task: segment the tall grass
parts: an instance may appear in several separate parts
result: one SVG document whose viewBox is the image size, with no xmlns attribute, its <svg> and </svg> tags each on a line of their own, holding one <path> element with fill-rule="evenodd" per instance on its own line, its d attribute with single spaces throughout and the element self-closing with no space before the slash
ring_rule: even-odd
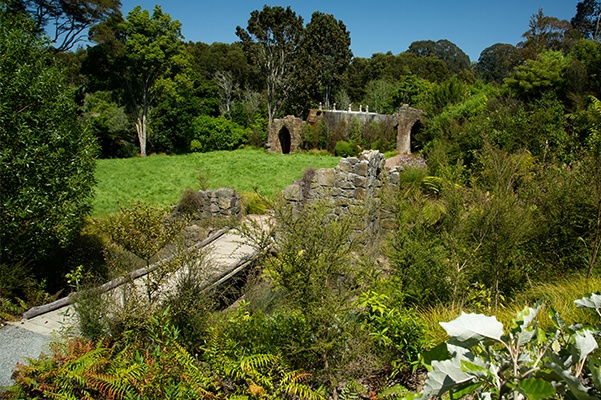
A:
<svg viewBox="0 0 601 400">
<path fill-rule="evenodd" d="M 601 276 L 594 276 L 590 278 L 575 274 L 552 283 L 548 282 L 535 283 L 495 312 L 486 314 L 492 314 L 507 327 L 518 312 L 528 306 L 534 306 L 537 301 L 542 300 L 543 308 L 537 319 L 542 328 L 550 328 L 552 323 L 546 310 L 555 310 L 565 321 L 568 326 L 575 323 L 581 323 L 595 325 L 600 323 L 598 316 L 589 310 L 576 307 L 574 301 L 593 293 L 598 292 L 601 288 Z M 439 324 L 439 322 L 448 322 L 459 316 L 461 311 L 483 313 L 477 310 L 454 310 L 446 305 L 418 309 L 418 314 L 425 324 L 428 337 L 432 344 L 438 344 L 448 339 L 446 333 Z"/>
<path fill-rule="evenodd" d="M 295 179 L 300 178 L 306 168 L 325 168 L 335 166 L 340 159 L 326 155 L 291 154 L 287 155 L 270 153 L 260 150 L 243 149 L 243 150 L 197 153 L 175 156 L 160 155 L 141 158 L 117 159 L 106 159 L 98 160 L 96 173 L 97 185 L 93 208 L 93 216 L 103 216 L 118 211 L 120 207 L 127 207 L 139 201 L 143 201 L 158 206 L 166 206 L 176 204 L 185 189 L 200 189 L 199 176 L 206 177 L 209 190 L 225 187 L 234 188 L 241 193 L 253 192 L 255 187 L 266 196 L 272 197 Z"/>
</svg>

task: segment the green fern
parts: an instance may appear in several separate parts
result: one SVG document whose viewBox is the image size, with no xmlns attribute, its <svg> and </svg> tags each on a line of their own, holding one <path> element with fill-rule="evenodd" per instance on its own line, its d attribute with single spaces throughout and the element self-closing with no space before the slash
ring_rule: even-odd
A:
<svg viewBox="0 0 601 400">
<path fill-rule="evenodd" d="M 187 350 L 182 347 L 179 343 L 175 342 L 173 345 L 173 353 L 176 360 L 184 369 L 182 377 L 186 383 L 190 385 L 196 395 L 205 398 L 216 398 L 217 396 L 209 391 L 207 388 L 211 387 L 216 388 L 216 385 L 213 379 L 207 377 L 200 369 L 197 365 L 197 361 L 191 356 Z"/>
<path fill-rule="evenodd" d="M 442 178 L 434 176 L 426 176 L 422 179 L 421 184 L 422 188 L 426 191 L 436 195 L 440 194 L 442 190 L 443 182 Z"/>
</svg>

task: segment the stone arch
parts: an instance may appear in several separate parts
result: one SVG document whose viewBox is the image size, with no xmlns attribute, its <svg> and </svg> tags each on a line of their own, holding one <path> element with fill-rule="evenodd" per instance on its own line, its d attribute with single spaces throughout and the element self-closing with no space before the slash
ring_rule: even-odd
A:
<svg viewBox="0 0 601 400">
<path fill-rule="evenodd" d="M 289 131 L 286 126 L 283 126 L 280 130 L 278 134 L 278 138 L 280 145 L 282 154 L 289 154 L 291 149 L 291 136 Z"/>
<path fill-rule="evenodd" d="M 295 152 L 300 146 L 302 141 L 301 134 L 302 129 L 306 122 L 301 119 L 291 115 L 290 115 L 280 119 L 275 119 L 269 126 L 267 147 L 268 151 L 273 152 L 287 154 Z"/>
<path fill-rule="evenodd" d="M 423 127 L 423 117 L 424 111 L 410 107 L 408 105 L 404 105 L 393 115 L 397 129 L 397 149 L 400 154 L 411 154 L 411 137 Z"/>
</svg>

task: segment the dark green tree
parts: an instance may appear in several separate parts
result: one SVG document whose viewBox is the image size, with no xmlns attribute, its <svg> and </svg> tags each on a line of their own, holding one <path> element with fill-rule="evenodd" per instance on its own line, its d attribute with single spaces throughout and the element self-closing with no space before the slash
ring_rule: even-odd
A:
<svg viewBox="0 0 601 400">
<path fill-rule="evenodd" d="M 267 90 L 268 121 L 271 123 L 285 101 L 291 83 L 290 80 L 297 56 L 299 43 L 304 31 L 302 16 L 298 16 L 290 7 L 285 8 L 278 6 L 272 7 L 265 5 L 262 11 L 252 10 L 246 30 L 239 26 L 236 29 L 236 35 L 240 38 L 245 52 L 260 70 L 265 79 Z"/>
<path fill-rule="evenodd" d="M 120 16 L 121 0 L 115 0 L 6 0 L 10 10 L 18 10 L 25 11 L 31 15 L 36 26 L 36 31 L 40 33 L 46 31 L 50 37 L 57 51 L 68 51 L 85 38 L 88 29 L 92 26 L 105 20 L 110 16 Z"/>
<path fill-rule="evenodd" d="M 414 74 L 418 77 L 433 82 L 439 83 L 449 78 L 450 74 L 449 69 L 446 63 L 435 55 L 425 56 L 417 56 L 415 53 L 405 52 L 398 55 L 397 57 L 403 66 L 403 69 L 410 73 Z"/>
<path fill-rule="evenodd" d="M 322 101 L 328 109 L 333 96 L 340 84 L 343 76 L 349 65 L 352 57 L 350 34 L 346 28 L 345 24 L 330 14 L 325 14 L 317 11 L 313 13 L 311 20 L 306 27 L 304 36 L 301 42 L 301 53 L 299 70 L 310 79 L 306 82 L 301 82 L 314 89 L 311 97 L 314 104 Z"/>
<path fill-rule="evenodd" d="M 469 69 L 470 65 L 470 59 L 458 46 L 447 40 L 443 39 L 436 42 L 431 40 L 427 40 L 412 42 L 407 51 L 421 57 L 436 56 L 446 64 L 450 74 L 456 74 L 465 69 Z"/>
<path fill-rule="evenodd" d="M 55 66 L 47 44 L 36 36 L 34 23 L 24 15 L 6 13 L 4 7 L 0 5 L 0 133 L 0 237 L 2 262 L 8 264 L 31 263 L 35 266 L 61 248 L 68 246 L 79 233 L 85 217 L 91 209 L 90 201 L 93 193 L 96 145 L 93 136 L 78 124 L 78 107 L 61 71 Z"/>
<path fill-rule="evenodd" d="M 480 55 L 476 68 L 481 77 L 488 82 L 502 83 L 504 79 L 510 75 L 514 67 L 518 65 L 521 59 L 519 49 L 510 44 L 497 43 L 483 50 Z"/>
<path fill-rule="evenodd" d="M 108 71 L 122 86 L 123 98 L 132 115 L 139 142 L 141 155 L 145 157 L 150 124 L 150 111 L 164 94 L 174 94 L 181 88 L 191 84 L 188 74 L 190 66 L 190 58 L 181 39 L 181 23 L 162 11 L 160 6 L 155 7 L 152 14 L 138 6 L 129 13 L 126 19 L 115 19 L 95 31 L 93 37 L 100 45 Z"/>
<path fill-rule="evenodd" d="M 578 30 L 585 38 L 598 41 L 601 40 L 601 1 L 595 0 L 585 0 L 578 2 L 576 8 L 576 15 L 572 18 L 571 23 L 574 29 Z"/>
</svg>

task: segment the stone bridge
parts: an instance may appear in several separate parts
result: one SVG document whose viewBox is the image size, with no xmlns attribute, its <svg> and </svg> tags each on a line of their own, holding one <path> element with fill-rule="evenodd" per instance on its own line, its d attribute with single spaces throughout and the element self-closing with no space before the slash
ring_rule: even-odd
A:
<svg viewBox="0 0 601 400">
<path fill-rule="evenodd" d="M 411 137 L 417 133 L 422 127 L 424 111 L 404 105 L 393 115 L 375 113 L 361 107 L 358 111 L 353 111 L 349 106 L 349 110 L 332 110 L 314 109 L 310 110 L 306 121 L 291 115 L 286 116 L 280 119 L 275 119 L 269 127 L 267 148 L 271 152 L 287 154 L 292 153 L 300 148 L 302 141 L 301 132 L 306 123 L 314 125 L 321 119 L 325 119 L 330 127 L 343 122 L 349 126 L 353 119 L 357 119 L 363 126 L 375 122 L 392 122 L 397 132 L 397 144 L 396 148 L 400 154 L 411 154 Z"/>
</svg>

